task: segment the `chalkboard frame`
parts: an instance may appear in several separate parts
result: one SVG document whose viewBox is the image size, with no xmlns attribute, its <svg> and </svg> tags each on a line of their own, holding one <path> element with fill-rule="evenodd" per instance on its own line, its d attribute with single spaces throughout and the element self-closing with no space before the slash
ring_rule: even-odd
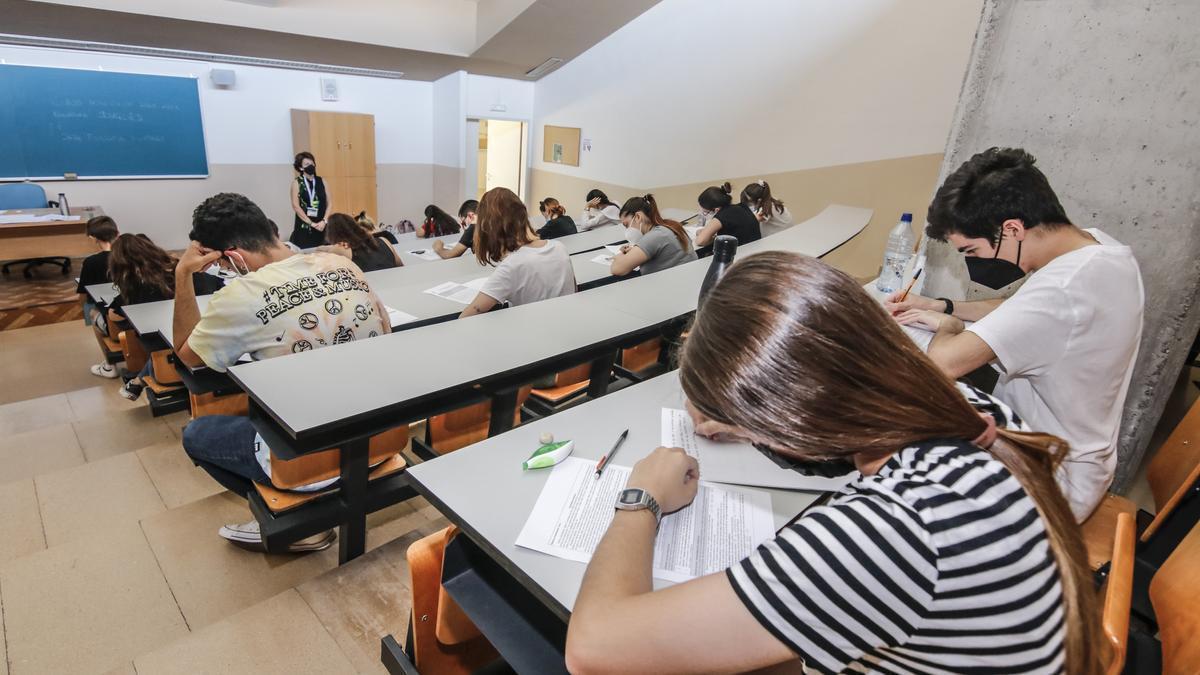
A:
<svg viewBox="0 0 1200 675">
<path fill-rule="evenodd" d="M 99 181 L 112 180 L 183 180 L 206 179 L 210 176 L 209 154 L 205 130 L 204 113 L 201 97 L 199 77 L 192 75 L 177 75 L 97 68 L 74 68 L 55 65 L 4 62 L 0 67 L 39 68 L 58 71 L 69 71 L 110 75 L 121 75 L 190 81 L 195 96 L 196 116 L 199 123 L 200 151 L 204 168 L 204 173 L 148 173 L 112 174 L 74 174 L 68 173 L 45 175 L 0 175 L 0 183 L 43 182 Z"/>
</svg>

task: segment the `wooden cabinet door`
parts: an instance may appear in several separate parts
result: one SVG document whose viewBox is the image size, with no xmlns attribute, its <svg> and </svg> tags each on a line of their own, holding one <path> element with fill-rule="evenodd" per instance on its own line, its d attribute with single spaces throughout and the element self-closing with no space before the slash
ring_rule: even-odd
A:
<svg viewBox="0 0 1200 675">
<path fill-rule="evenodd" d="M 353 216 L 364 210 L 374 219 L 378 219 L 376 177 L 348 177 L 343 179 L 344 183 L 345 197 L 334 198 L 339 210 Z"/>
<path fill-rule="evenodd" d="M 310 134 L 312 146 L 310 150 L 315 156 L 318 174 L 327 180 L 336 177 L 345 175 L 345 155 L 343 151 L 343 144 L 338 134 L 338 114 L 326 112 L 310 112 Z"/>
<path fill-rule="evenodd" d="M 375 139 L 375 123 L 373 115 L 359 114 L 341 114 L 339 122 L 339 136 L 343 141 L 346 160 L 346 176 L 357 177 L 376 176 Z"/>
<path fill-rule="evenodd" d="M 326 212 L 326 218 L 335 213 L 351 213 L 347 204 L 347 192 L 346 179 L 339 176 L 322 175 L 330 202 L 329 206 Z"/>
</svg>

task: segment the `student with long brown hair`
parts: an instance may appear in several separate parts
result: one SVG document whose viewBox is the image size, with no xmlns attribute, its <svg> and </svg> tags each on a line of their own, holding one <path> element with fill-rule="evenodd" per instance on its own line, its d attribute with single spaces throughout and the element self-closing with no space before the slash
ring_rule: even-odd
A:
<svg viewBox="0 0 1200 675">
<path fill-rule="evenodd" d="M 577 233 L 578 230 L 574 221 L 571 217 L 566 215 L 566 210 L 556 198 L 548 197 L 539 202 L 539 211 L 547 220 L 544 226 L 537 231 L 537 235 L 542 239 L 551 239 Z"/>
<path fill-rule="evenodd" d="M 662 218 L 652 193 L 639 197 L 634 197 L 627 200 L 620 210 L 621 221 L 625 225 L 627 238 L 630 243 L 622 246 L 620 253 L 614 256 L 610 268 L 612 275 L 623 276 L 640 267 L 641 274 L 649 274 L 693 260 L 697 257 L 687 233 L 679 222 Z"/>
<path fill-rule="evenodd" d="M 711 186 L 702 191 L 697 198 L 704 224 L 695 237 L 695 245 L 699 248 L 709 247 L 717 235 L 735 236 L 740 245 L 761 239 L 761 227 L 758 219 L 744 203 L 733 203 L 731 195 L 733 187 L 727 182 L 719 186 Z"/>
<path fill-rule="evenodd" d="M 782 201 L 773 196 L 770 186 L 766 180 L 761 179 L 747 185 L 740 194 L 740 202 L 748 207 L 757 218 L 763 228 L 769 228 L 772 232 L 794 224 L 792 216 Z"/>
<path fill-rule="evenodd" d="M 422 238 L 439 237 L 460 232 L 460 227 L 453 217 L 434 204 L 430 204 L 424 209 L 425 221 L 416 229 L 415 237 Z"/>
<path fill-rule="evenodd" d="M 749 257 L 733 266 L 706 298 L 683 349 L 679 377 L 699 433 L 735 435 L 785 458 L 853 463 L 861 474 L 730 569 L 654 592 L 651 571 L 658 515 L 644 495 L 641 510 L 618 510 L 590 563 L 573 610 L 566 647 L 570 672 L 733 672 L 790 662 L 821 672 L 1100 672 L 1104 646 L 1082 539 L 1052 473 L 1067 448 L 1054 436 L 999 430 L 976 411 L 941 372 L 850 277 L 814 259 L 790 253 L 774 252 Z M 679 449 L 658 448 L 634 467 L 627 487 L 643 490 L 666 515 L 691 503 L 704 469 Z"/>
<path fill-rule="evenodd" d="M 473 248 L 479 264 L 497 266 L 471 304 L 461 313 L 461 317 L 487 312 L 498 304 L 506 302 L 514 306 L 575 293 L 576 284 L 572 265 L 565 246 L 556 241 L 539 239 L 530 227 L 527 208 L 511 190 L 499 186 L 487 192 L 480 201 Z"/>
<path fill-rule="evenodd" d="M 347 214 L 335 213 L 327 219 L 325 237 L 328 245 L 319 249 L 348 257 L 365 273 L 404 265 L 395 250 L 386 240 L 373 236 L 353 218 Z"/>
</svg>

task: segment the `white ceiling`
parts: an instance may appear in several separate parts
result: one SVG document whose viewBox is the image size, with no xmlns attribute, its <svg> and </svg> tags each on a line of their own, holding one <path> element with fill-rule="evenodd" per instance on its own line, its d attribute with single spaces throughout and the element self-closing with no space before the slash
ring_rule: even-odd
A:
<svg viewBox="0 0 1200 675">
<path fill-rule="evenodd" d="M 460 56 L 469 56 L 533 4 L 534 0 L 39 0 L 50 3 L 234 26 Z"/>
</svg>

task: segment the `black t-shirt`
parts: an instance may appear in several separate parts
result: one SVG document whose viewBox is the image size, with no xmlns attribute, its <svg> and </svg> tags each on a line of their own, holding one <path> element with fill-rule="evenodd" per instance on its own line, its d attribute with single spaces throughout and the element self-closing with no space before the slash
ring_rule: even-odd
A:
<svg viewBox="0 0 1200 675">
<path fill-rule="evenodd" d="M 352 261 L 364 272 L 368 272 L 396 267 L 397 262 L 390 246 L 386 243 L 381 242 L 379 247 L 375 249 L 365 249 L 353 252 Z"/>
<path fill-rule="evenodd" d="M 547 222 L 542 228 L 537 231 L 538 236 L 543 239 L 551 239 L 577 233 L 577 227 L 572 218 L 566 215 L 562 215 Z"/>
<path fill-rule="evenodd" d="M 458 242 L 468 249 L 473 249 L 473 245 L 475 228 L 475 224 L 471 224 L 464 230 L 463 235 Z"/>
<path fill-rule="evenodd" d="M 373 233 L 373 236 L 386 241 L 393 245 L 398 243 L 398 241 L 394 234 L 388 231 L 379 231 Z"/>
<path fill-rule="evenodd" d="M 746 206 L 739 203 L 722 208 L 714 217 L 721 223 L 721 228 L 717 234 L 733 236 L 737 239 L 739 244 L 744 244 L 762 239 L 761 230 L 759 221 L 752 211 Z"/>
<path fill-rule="evenodd" d="M 86 293 L 86 286 L 104 283 L 110 281 L 108 271 L 110 251 L 102 251 L 89 256 L 82 262 L 77 290 L 81 294 Z"/>
</svg>

